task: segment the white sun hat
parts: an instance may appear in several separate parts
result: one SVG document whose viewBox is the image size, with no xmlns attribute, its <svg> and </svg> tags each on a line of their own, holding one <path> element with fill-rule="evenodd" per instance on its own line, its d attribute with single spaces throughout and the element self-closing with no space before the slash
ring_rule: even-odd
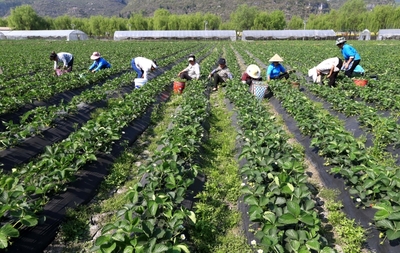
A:
<svg viewBox="0 0 400 253">
<path fill-rule="evenodd" d="M 252 64 L 247 67 L 246 72 L 249 76 L 256 79 L 260 78 L 261 74 L 261 70 L 260 69 L 257 65 L 253 64 Z"/>
</svg>

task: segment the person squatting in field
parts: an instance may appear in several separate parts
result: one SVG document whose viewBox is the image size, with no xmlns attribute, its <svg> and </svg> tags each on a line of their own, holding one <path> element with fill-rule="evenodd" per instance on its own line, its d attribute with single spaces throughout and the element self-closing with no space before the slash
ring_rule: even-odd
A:
<svg viewBox="0 0 400 253">
<path fill-rule="evenodd" d="M 341 37 L 336 40 L 336 44 L 341 50 L 341 52 L 344 58 L 343 67 L 345 71 L 345 75 L 348 77 L 352 77 L 352 75 L 355 69 L 360 62 L 361 58 L 359 54 L 355 48 L 347 44 L 346 43 L 346 39 L 343 37 Z"/>
<path fill-rule="evenodd" d="M 219 66 L 213 70 L 212 70 L 208 76 L 208 78 L 213 78 L 213 82 L 214 86 L 213 91 L 217 91 L 218 89 L 218 84 L 221 83 L 225 83 L 228 79 L 232 79 L 234 77 L 233 76 L 226 64 L 226 60 L 224 58 L 220 58 L 217 63 L 218 63 Z"/>
<path fill-rule="evenodd" d="M 63 64 L 62 68 L 64 71 L 65 72 L 71 72 L 73 67 L 74 59 L 73 55 L 70 53 L 65 52 L 55 53 L 55 51 L 53 51 L 50 55 L 49 59 L 52 61 L 54 61 L 54 68 L 53 68 L 56 75 L 58 75 L 61 73 L 57 73 L 60 68 L 57 64 L 61 63 Z"/>
<path fill-rule="evenodd" d="M 131 60 L 131 66 L 133 70 L 137 73 L 137 78 L 141 78 L 148 79 L 148 73 L 156 69 L 157 69 L 157 64 L 155 60 L 151 60 L 144 57 L 136 57 Z"/>
<path fill-rule="evenodd" d="M 189 65 L 184 69 L 178 73 L 178 77 L 182 78 L 180 79 L 185 79 L 189 81 L 193 79 L 198 80 L 200 76 L 200 67 L 198 63 L 196 62 L 195 57 L 194 55 L 190 55 L 188 59 Z"/>
<path fill-rule="evenodd" d="M 242 83 L 245 83 L 249 85 L 250 86 L 253 82 L 254 81 L 262 81 L 261 72 L 260 68 L 256 65 L 254 64 L 252 64 L 248 66 L 246 70 L 242 75 L 241 79 Z"/>
<path fill-rule="evenodd" d="M 276 54 L 269 60 L 270 64 L 267 68 L 266 74 L 267 76 L 267 81 L 269 81 L 272 79 L 281 79 L 283 78 L 287 79 L 289 78 L 289 74 L 286 70 L 281 63 L 284 60 L 277 54 Z"/>
<path fill-rule="evenodd" d="M 99 52 L 93 52 L 93 53 L 90 58 L 92 60 L 94 60 L 93 64 L 89 67 L 89 71 L 93 72 L 93 73 L 98 71 L 102 69 L 109 68 L 111 68 L 111 64 L 109 63 L 102 57 L 101 56 Z"/>
<path fill-rule="evenodd" d="M 329 80 L 328 84 L 331 88 L 336 86 L 336 79 L 342 67 L 343 63 L 341 59 L 337 57 L 332 57 L 334 58 L 329 58 L 324 60 L 315 67 L 309 70 L 308 72 L 308 76 L 312 78 L 314 83 L 320 82 L 319 81 L 320 77 L 322 76 L 326 76 Z"/>
</svg>

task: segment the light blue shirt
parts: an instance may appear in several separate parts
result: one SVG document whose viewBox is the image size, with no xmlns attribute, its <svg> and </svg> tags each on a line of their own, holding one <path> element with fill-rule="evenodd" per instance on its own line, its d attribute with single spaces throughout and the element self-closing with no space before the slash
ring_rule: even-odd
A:
<svg viewBox="0 0 400 253">
<path fill-rule="evenodd" d="M 279 64 L 275 66 L 274 63 L 272 63 L 268 66 L 267 71 L 267 80 L 269 75 L 271 79 L 279 76 L 281 72 L 284 73 L 286 72 L 285 68 L 280 64 Z"/>
<path fill-rule="evenodd" d="M 99 58 L 98 60 L 94 61 L 92 65 L 89 68 L 90 71 L 94 69 L 95 72 L 101 69 L 107 68 L 111 68 L 111 64 L 107 62 L 104 58 Z"/>
<path fill-rule="evenodd" d="M 361 58 L 356 49 L 351 46 L 347 44 L 345 44 L 342 49 L 341 51 L 343 56 L 346 61 L 350 58 L 352 57 L 354 61 L 355 60 L 361 60 Z"/>
</svg>

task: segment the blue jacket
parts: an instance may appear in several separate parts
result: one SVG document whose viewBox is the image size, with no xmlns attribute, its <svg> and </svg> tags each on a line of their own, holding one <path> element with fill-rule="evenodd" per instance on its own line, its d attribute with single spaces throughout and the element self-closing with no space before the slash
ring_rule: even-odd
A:
<svg viewBox="0 0 400 253">
<path fill-rule="evenodd" d="M 280 64 L 279 63 L 276 67 L 272 62 L 268 67 L 267 70 L 266 75 L 267 73 L 267 80 L 269 75 L 271 79 L 279 76 L 281 72 L 284 73 L 286 72 L 285 68 Z"/>
<path fill-rule="evenodd" d="M 354 59 L 352 60 L 361 60 L 361 58 L 356 49 L 351 46 L 347 44 L 345 44 L 342 49 L 341 51 L 343 56 L 346 61 L 350 58 L 353 57 Z"/>
<path fill-rule="evenodd" d="M 103 59 L 102 57 L 97 60 L 93 62 L 93 63 L 89 68 L 90 71 L 94 69 L 95 72 L 101 69 L 107 68 L 111 68 L 111 64 L 107 62 L 104 58 Z"/>
</svg>

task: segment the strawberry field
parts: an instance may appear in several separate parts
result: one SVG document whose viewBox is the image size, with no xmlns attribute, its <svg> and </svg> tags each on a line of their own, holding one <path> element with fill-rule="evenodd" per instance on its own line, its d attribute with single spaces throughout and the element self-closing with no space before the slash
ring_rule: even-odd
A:
<svg viewBox="0 0 400 253">
<path fill-rule="evenodd" d="M 124 42 L 102 41 L 69 42 L 41 41 L 1 41 L 0 110 L 0 252 L 43 252 L 49 244 L 48 252 L 400 252 L 400 232 L 400 151 L 400 87 L 399 60 L 395 52 L 400 43 L 396 41 L 349 41 L 360 53 L 368 84 L 364 87 L 355 86 L 352 80 L 339 75 L 336 88 L 310 83 L 306 77 L 307 71 L 324 59 L 341 55 L 333 41 L 274 41 L 252 42 L 200 41 L 146 41 Z M 289 80 L 270 81 L 271 96 L 261 101 L 248 92 L 248 86 L 240 82 L 241 74 L 249 64 L 258 64 L 264 72 L 269 60 L 276 52 L 284 59 L 284 65 L 291 73 Z M 172 84 L 178 73 L 187 66 L 187 57 L 194 53 L 201 67 L 201 79 L 187 83 L 183 94 L 173 94 Z M 159 68 L 150 74 L 149 83 L 135 90 L 136 73 L 131 70 L 130 60 L 138 56 L 156 59 Z M 213 93 L 211 83 L 207 78 L 220 56 L 225 58 L 235 78 Z M 58 77 L 53 75 L 53 63 L 47 58 L 52 50 L 74 53 L 74 71 Z M 93 74 L 87 71 L 92 51 L 98 51 L 113 67 Z M 291 81 L 300 82 L 300 89 L 292 88 Z"/>
</svg>

